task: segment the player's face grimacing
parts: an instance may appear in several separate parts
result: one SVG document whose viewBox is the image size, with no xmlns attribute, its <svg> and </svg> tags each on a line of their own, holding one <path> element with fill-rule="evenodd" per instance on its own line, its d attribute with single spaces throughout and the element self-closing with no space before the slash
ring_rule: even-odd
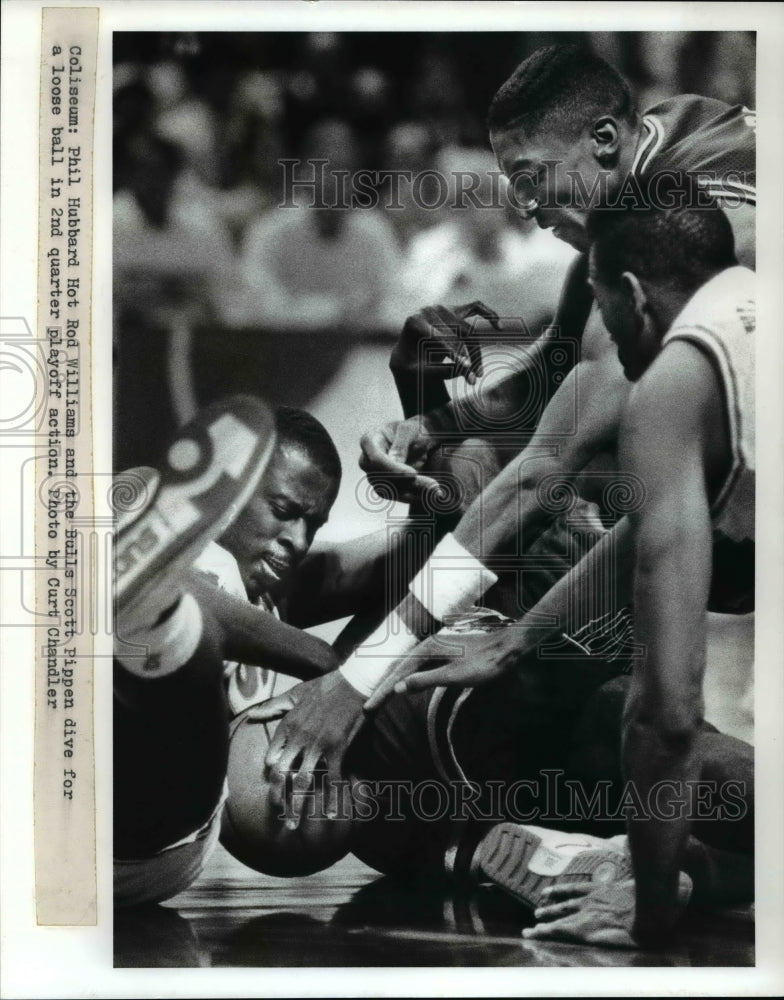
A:
<svg viewBox="0 0 784 1000">
<path fill-rule="evenodd" d="M 318 530 L 326 521 L 336 493 L 335 482 L 317 467 L 304 449 L 283 441 L 277 448 L 254 496 L 221 538 L 221 543 L 236 559 L 249 599 L 256 602 L 263 592 L 275 597 L 281 594 L 309 549 Z"/>
</svg>

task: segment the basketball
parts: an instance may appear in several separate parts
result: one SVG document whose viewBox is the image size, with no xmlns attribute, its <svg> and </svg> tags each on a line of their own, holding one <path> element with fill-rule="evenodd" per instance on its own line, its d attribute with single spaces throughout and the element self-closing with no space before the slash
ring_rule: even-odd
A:
<svg viewBox="0 0 784 1000">
<path fill-rule="evenodd" d="M 242 863 L 264 874 L 287 877 L 305 875 L 322 870 L 346 855 L 351 827 L 350 800 L 347 790 L 338 797 L 338 819 L 326 819 L 326 788 L 322 788 L 324 772 L 317 772 L 313 794 L 305 802 L 299 828 L 288 830 L 281 809 L 271 802 L 265 771 L 265 757 L 277 723 L 253 722 L 244 712 L 231 737 L 227 773 L 229 793 L 222 820 L 221 841 L 224 847 Z"/>
</svg>

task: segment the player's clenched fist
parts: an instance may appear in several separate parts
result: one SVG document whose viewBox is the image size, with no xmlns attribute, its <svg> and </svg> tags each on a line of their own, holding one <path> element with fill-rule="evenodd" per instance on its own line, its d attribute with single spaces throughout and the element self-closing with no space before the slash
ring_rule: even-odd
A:
<svg viewBox="0 0 784 1000">
<path fill-rule="evenodd" d="M 445 379 L 463 376 L 472 385 L 482 373 L 481 349 L 475 338 L 477 318 L 486 318 L 495 329 L 499 329 L 499 319 L 496 313 L 479 300 L 465 305 L 451 307 L 440 305 L 426 307 L 407 319 L 390 360 L 390 367 L 394 373 L 418 373 Z"/>
</svg>

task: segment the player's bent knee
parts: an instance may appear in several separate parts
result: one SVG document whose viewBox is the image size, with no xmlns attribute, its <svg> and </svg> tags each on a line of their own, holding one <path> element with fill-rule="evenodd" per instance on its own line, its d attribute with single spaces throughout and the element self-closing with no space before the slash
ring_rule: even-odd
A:
<svg viewBox="0 0 784 1000">
<path fill-rule="evenodd" d="M 246 713 L 234 730 L 230 742 L 227 778 L 229 793 L 222 817 L 221 843 L 235 858 L 257 871 L 270 875 L 291 877 L 310 874 L 328 867 L 347 853 L 351 828 L 351 804 L 347 788 L 338 788 L 337 818 L 327 819 L 327 782 L 318 774 L 314 789 L 304 797 L 300 826 L 294 830 L 287 829 L 283 809 L 272 801 L 264 764 L 271 736 L 268 724 L 249 720 Z"/>
</svg>

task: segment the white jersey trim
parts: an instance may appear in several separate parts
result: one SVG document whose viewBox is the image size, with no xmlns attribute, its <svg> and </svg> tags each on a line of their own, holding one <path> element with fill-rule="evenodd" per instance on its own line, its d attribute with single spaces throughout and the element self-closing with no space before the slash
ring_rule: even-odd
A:
<svg viewBox="0 0 784 1000">
<path fill-rule="evenodd" d="M 643 174 L 663 142 L 664 136 L 664 129 L 659 119 L 651 114 L 643 117 L 642 124 L 647 133 L 636 153 L 631 172 L 634 176 Z"/>
<path fill-rule="evenodd" d="M 631 171 L 634 176 L 642 176 L 646 171 L 659 150 L 665 138 L 665 129 L 660 119 L 653 115 L 645 115 L 641 121 L 646 134 L 636 152 Z M 756 187 L 734 179 L 717 177 L 710 179 L 706 178 L 700 182 L 712 196 L 720 200 L 724 199 L 741 200 L 756 207 Z"/>
<path fill-rule="evenodd" d="M 740 446 L 740 401 L 737 380 L 726 346 L 716 334 L 708 328 L 696 325 L 676 329 L 665 338 L 664 344 L 668 344 L 675 340 L 681 340 L 692 343 L 705 351 L 718 367 L 725 398 L 725 405 L 730 434 L 730 447 L 732 458 L 732 465 L 725 481 L 711 508 L 711 514 L 714 519 L 721 513 L 745 465 Z"/>
</svg>

